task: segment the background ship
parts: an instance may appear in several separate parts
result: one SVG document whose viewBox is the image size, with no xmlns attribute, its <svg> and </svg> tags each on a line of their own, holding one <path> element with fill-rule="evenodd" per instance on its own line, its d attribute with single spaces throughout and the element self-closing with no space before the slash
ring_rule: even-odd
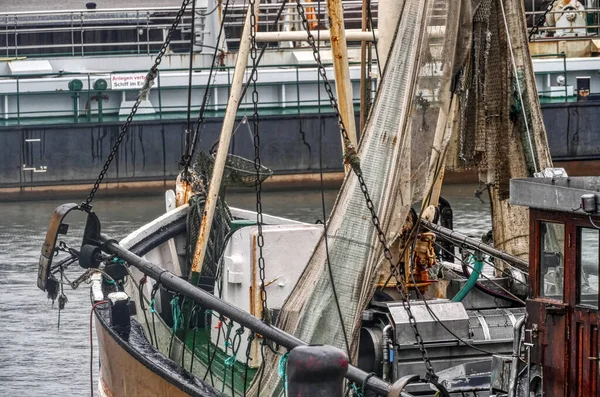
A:
<svg viewBox="0 0 600 397">
<path fill-rule="evenodd" d="M 0 18 L 0 174 L 0 199 L 9 199 L 53 195 L 59 192 L 84 190 L 93 179 L 97 167 L 115 139 L 118 129 L 134 99 L 147 65 L 162 42 L 170 20 L 176 11 L 176 5 L 165 2 L 124 3 L 119 1 L 99 2 L 96 9 L 86 9 L 82 2 L 66 1 L 53 4 L 51 11 L 46 2 L 4 3 Z M 551 11 L 548 16 L 559 22 L 558 27 L 544 25 L 531 38 L 531 50 L 551 154 L 556 165 L 566 168 L 570 175 L 584 175 L 600 170 L 600 145 L 594 135 L 594 126 L 598 124 L 596 92 L 600 92 L 599 62 L 596 58 L 599 8 L 595 1 L 588 1 L 576 10 Z M 265 162 L 276 172 L 270 183 L 282 186 L 316 183 L 317 109 L 324 100 L 316 95 L 317 77 L 315 65 L 304 42 L 269 42 L 260 67 L 262 126 L 265 143 Z M 123 145 L 103 188 L 132 192 L 167 188 L 178 174 L 177 160 L 184 142 L 188 55 L 191 15 L 186 13 L 160 69 L 160 75 L 147 101 L 142 104 L 134 132 Z M 206 150 L 216 141 L 228 91 L 243 17 L 243 2 L 233 2 L 224 20 L 226 27 L 222 53 L 201 142 Z M 195 32 L 193 109 L 197 110 L 210 65 L 211 55 L 223 10 L 218 1 L 197 1 L 197 22 Z M 283 12 L 282 21 L 275 23 L 279 6 L 277 1 L 264 5 L 259 18 L 260 32 L 301 31 L 291 2 Z M 341 157 L 337 134 L 324 135 L 326 181 L 337 187 L 342 180 Z M 350 69 L 358 126 L 360 122 L 361 85 L 360 42 L 350 41 Z M 362 98 L 366 107 L 372 101 L 378 76 L 375 48 L 370 46 Z M 344 0 L 346 29 L 361 30 L 362 0 Z M 242 122 L 233 140 L 233 153 L 249 156 L 252 149 L 246 126 Z M 549 2 L 524 0 L 529 28 L 533 27 Z M 336 124 L 333 114 L 327 113 L 321 119 L 327 131 L 335 131 Z M 377 29 L 379 1 L 370 1 L 373 26 Z M 319 10 L 323 21 L 326 13 L 307 2 L 308 12 L 315 21 Z M 323 48 L 323 61 L 331 63 L 331 53 Z M 249 109 L 249 100 L 246 96 L 242 109 Z"/>
</svg>

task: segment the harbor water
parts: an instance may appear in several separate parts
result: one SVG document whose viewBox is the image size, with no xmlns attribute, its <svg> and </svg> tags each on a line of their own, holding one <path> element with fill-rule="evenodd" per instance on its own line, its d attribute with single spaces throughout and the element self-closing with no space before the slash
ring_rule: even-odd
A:
<svg viewBox="0 0 600 397">
<path fill-rule="evenodd" d="M 91 364 L 95 389 L 98 376 L 98 358 L 95 330 L 90 340 L 90 316 L 89 287 L 84 283 L 75 291 L 65 287 L 64 292 L 68 298 L 65 309 L 60 312 L 60 329 L 58 308 L 36 287 L 37 263 L 51 212 L 57 206 L 67 201 L 0 202 L 0 396 L 82 396 L 90 394 L 90 356 L 92 342 L 94 359 Z M 164 212 L 164 200 L 161 195 L 131 198 L 97 199 L 94 208 L 101 220 L 104 233 L 119 239 Z M 490 228 L 489 203 L 474 197 L 475 185 L 453 185 L 443 192 L 453 206 L 455 230 L 478 236 Z M 312 223 L 323 219 L 320 191 L 263 192 L 263 212 Z M 255 193 L 236 193 L 227 195 L 228 205 L 255 210 Z M 326 212 L 331 210 L 337 191 L 325 191 Z M 70 235 L 78 235 L 84 221 L 82 217 L 71 224 Z M 66 274 L 71 281 L 81 274 L 81 269 L 75 267 Z M 76 238 L 67 241 L 76 247 Z"/>
</svg>

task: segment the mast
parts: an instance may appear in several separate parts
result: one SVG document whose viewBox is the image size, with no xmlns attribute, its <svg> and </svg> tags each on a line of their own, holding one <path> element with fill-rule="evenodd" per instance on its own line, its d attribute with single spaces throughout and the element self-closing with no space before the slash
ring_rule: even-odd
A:
<svg viewBox="0 0 600 397">
<path fill-rule="evenodd" d="M 379 0 L 378 7 L 378 29 L 380 32 L 380 36 L 378 40 L 379 52 L 380 59 L 377 60 L 381 66 L 381 70 L 385 70 L 386 64 L 394 37 L 396 33 L 396 28 L 404 6 L 405 0 Z"/>
<path fill-rule="evenodd" d="M 367 76 L 366 78 L 367 69 L 366 65 L 367 49 L 367 43 L 362 41 L 361 46 L 361 69 L 360 92 L 360 131 L 362 131 L 364 127 L 366 116 L 366 104 L 368 99 L 366 93 L 366 84 Z M 361 28 L 362 32 L 366 32 L 368 23 L 367 14 L 367 0 L 363 0 L 362 5 L 362 13 Z"/>
<path fill-rule="evenodd" d="M 330 25 L 331 45 L 334 68 L 337 96 L 339 104 L 339 109 L 350 140 L 354 147 L 357 147 L 357 139 L 353 101 L 353 95 L 350 77 L 349 65 L 347 53 L 347 47 L 345 34 L 343 8 L 340 0 L 327 0 L 327 5 L 329 13 Z M 344 142 L 342 138 L 342 147 L 345 148 Z M 350 167 L 346 167 L 347 172 Z"/>
<path fill-rule="evenodd" d="M 252 10 L 249 6 L 246 17 L 238 54 L 231 89 L 227 105 L 215 161 L 205 205 L 204 211 L 194 255 L 192 267 L 189 277 L 190 279 L 201 271 L 206 252 L 207 246 L 217 204 L 224 169 L 233 131 L 237 110 L 242 97 L 244 78 L 244 71 L 248 64 L 248 55 L 250 50 L 251 40 L 251 30 L 250 18 Z M 254 4 L 254 11 L 257 15 L 261 0 L 257 0 Z"/>
</svg>

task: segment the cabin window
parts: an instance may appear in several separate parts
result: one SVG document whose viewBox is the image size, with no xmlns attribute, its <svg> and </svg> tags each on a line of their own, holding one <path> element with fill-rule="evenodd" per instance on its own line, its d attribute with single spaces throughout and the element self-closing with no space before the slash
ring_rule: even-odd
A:
<svg viewBox="0 0 600 397">
<path fill-rule="evenodd" d="M 541 222 L 540 227 L 540 285 L 539 296 L 563 302 L 564 298 L 564 256 L 565 226 L 564 224 L 548 222 Z"/>
<path fill-rule="evenodd" d="M 598 279 L 599 267 L 599 247 L 600 231 L 596 229 L 580 227 L 578 231 L 577 278 L 578 282 L 577 291 L 577 303 L 579 304 L 598 309 L 598 287 L 599 283 Z"/>
</svg>

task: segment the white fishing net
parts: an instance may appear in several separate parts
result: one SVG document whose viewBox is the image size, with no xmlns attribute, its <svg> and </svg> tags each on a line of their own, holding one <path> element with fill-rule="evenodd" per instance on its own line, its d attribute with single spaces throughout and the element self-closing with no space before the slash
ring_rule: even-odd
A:
<svg viewBox="0 0 600 397">
<path fill-rule="evenodd" d="M 364 178 L 389 245 L 398 237 L 411 204 L 422 200 L 429 190 L 439 171 L 451 131 L 447 125 L 452 99 L 451 88 L 463 61 L 465 49 L 469 47 L 471 32 L 470 0 L 406 0 L 373 109 L 363 133 L 359 151 Z M 346 350 L 342 327 L 347 331 L 352 363 L 356 361 L 362 311 L 371 299 L 382 268 L 383 248 L 377 238 L 370 214 L 356 176 L 350 173 L 345 180 L 328 222 L 327 251 L 324 238 L 319 242 L 309 263 L 294 290 L 283 307 L 277 324 L 280 328 L 308 342 L 333 345 Z M 265 373 L 261 383 L 261 396 L 268 390 L 277 396 L 281 390 L 277 369 L 278 357 L 268 352 Z M 331 278 L 335 284 L 340 301 L 342 323 L 335 304 Z M 331 265 L 331 277 L 328 271 L 328 257 Z"/>
</svg>

